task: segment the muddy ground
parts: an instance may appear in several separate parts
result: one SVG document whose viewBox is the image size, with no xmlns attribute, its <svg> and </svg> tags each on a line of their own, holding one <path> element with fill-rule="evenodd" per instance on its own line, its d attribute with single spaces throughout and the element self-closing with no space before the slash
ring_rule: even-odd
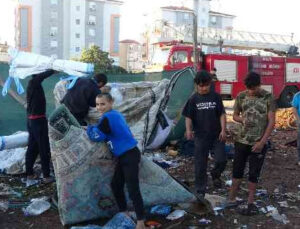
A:
<svg viewBox="0 0 300 229">
<path fill-rule="evenodd" d="M 257 197 L 258 203 L 261 207 L 272 205 L 278 209 L 279 213 L 284 213 L 290 222 L 286 224 L 281 223 L 264 213 L 254 216 L 249 217 L 240 215 L 236 209 L 230 209 L 219 212 L 219 216 L 213 213 L 201 215 L 201 211 L 192 212 L 175 224 L 171 221 L 162 228 L 262 228 L 300 228 L 300 200 L 299 195 L 300 175 L 299 177 L 300 167 L 296 166 L 297 159 L 296 148 L 293 146 L 285 146 L 286 143 L 296 138 L 296 130 L 284 131 L 274 131 L 271 138 L 272 139 L 271 148 L 267 154 L 259 186 L 259 188 L 267 190 L 267 195 Z M 60 221 L 58 212 L 54 205 L 50 210 L 38 216 L 30 217 L 24 216 L 22 209 L 31 198 L 43 196 L 51 196 L 55 191 L 55 184 L 45 185 L 25 189 L 20 180 L 20 176 L 12 176 L 0 175 L 0 183 L 7 183 L 16 191 L 22 193 L 22 197 L 0 196 L 0 200 L 11 200 L 11 207 L 6 212 L 0 211 L 0 229 L 22 229 L 26 228 L 37 229 L 49 229 L 70 228 L 68 227 L 63 227 Z M 167 171 L 179 180 L 183 182 L 191 188 L 193 188 L 193 157 L 181 156 L 177 156 L 173 158 L 180 165 L 175 168 L 168 168 Z M 209 185 L 209 193 L 220 195 L 226 197 L 228 192 L 227 187 L 218 190 L 214 190 L 210 180 Z M 221 178 L 225 181 L 230 179 L 232 163 L 230 159 L 226 171 Z M 198 220 L 204 217 L 212 221 L 208 226 L 200 226 Z M 246 182 L 244 182 L 239 197 L 245 200 L 247 195 L 246 188 Z M 89 223 L 103 225 L 107 219 L 100 219 Z M 280 207 L 278 202 L 286 200 L 289 207 Z M 167 222 L 162 219 L 161 223 Z"/>
</svg>

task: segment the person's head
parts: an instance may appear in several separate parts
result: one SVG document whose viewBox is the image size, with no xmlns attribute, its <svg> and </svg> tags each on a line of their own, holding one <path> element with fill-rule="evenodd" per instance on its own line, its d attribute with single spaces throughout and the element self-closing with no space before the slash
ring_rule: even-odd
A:
<svg viewBox="0 0 300 229">
<path fill-rule="evenodd" d="M 217 70 L 215 67 L 211 70 L 211 74 L 216 74 Z"/>
<path fill-rule="evenodd" d="M 194 80 L 195 86 L 196 84 L 197 92 L 200 94 L 208 94 L 210 92 L 210 88 L 212 79 L 211 75 L 207 71 L 203 70 L 198 72 L 197 73 Z"/>
<path fill-rule="evenodd" d="M 112 109 L 113 103 L 114 101 L 112 95 L 108 93 L 101 93 L 96 96 L 96 108 L 100 113 L 104 113 Z"/>
<path fill-rule="evenodd" d="M 95 74 L 94 77 L 95 80 L 99 88 L 100 88 L 106 85 L 107 81 L 107 77 L 106 75 L 102 73 L 97 73 L 99 74 Z"/>
<path fill-rule="evenodd" d="M 259 92 L 261 84 L 261 78 L 259 74 L 255 72 L 249 72 L 246 76 L 245 80 L 244 78 L 244 83 L 247 89 L 249 95 L 252 96 L 256 95 Z"/>
</svg>

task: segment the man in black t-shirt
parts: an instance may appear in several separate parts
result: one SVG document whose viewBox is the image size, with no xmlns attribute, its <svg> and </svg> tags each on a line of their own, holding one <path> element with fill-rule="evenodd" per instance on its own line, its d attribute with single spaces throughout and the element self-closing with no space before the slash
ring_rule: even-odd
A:
<svg viewBox="0 0 300 229">
<path fill-rule="evenodd" d="M 222 183 L 220 179 L 221 174 L 224 170 L 226 165 L 225 145 L 226 115 L 222 100 L 220 95 L 210 89 L 212 79 L 210 74 L 205 71 L 201 71 L 196 74 L 196 76 L 194 80 L 197 92 L 190 97 L 183 110 L 182 115 L 185 116 L 186 130 L 186 134 L 188 141 L 194 138 L 195 144 L 195 185 L 197 197 L 204 198 L 207 184 L 207 163 L 209 150 L 213 149 L 215 154 L 215 165 L 211 172 L 212 179 L 215 187 L 220 187 Z"/>
</svg>

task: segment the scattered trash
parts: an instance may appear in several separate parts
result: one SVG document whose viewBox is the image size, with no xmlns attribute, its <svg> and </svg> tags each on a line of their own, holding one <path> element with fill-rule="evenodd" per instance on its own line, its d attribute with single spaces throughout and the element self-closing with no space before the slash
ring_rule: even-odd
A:
<svg viewBox="0 0 300 229">
<path fill-rule="evenodd" d="M 289 223 L 289 220 L 287 218 L 285 214 L 279 214 L 278 210 L 276 209 L 274 209 L 271 214 L 272 218 L 277 221 L 282 223 L 285 224 Z"/>
<path fill-rule="evenodd" d="M 159 228 L 163 225 L 159 223 L 159 222 L 151 220 L 147 221 L 146 220 L 145 224 L 147 227 L 154 228 Z"/>
<path fill-rule="evenodd" d="M 6 201 L 4 202 L 0 202 L 0 211 L 6 212 L 7 211 L 9 207 L 9 203 Z"/>
<path fill-rule="evenodd" d="M 117 213 L 110 221 L 103 226 L 102 229 L 118 229 L 122 228 L 131 229 L 135 229 L 136 226 L 134 222 L 127 214 L 121 213 Z M 94 228 L 97 229 L 99 229 L 98 228 Z"/>
<path fill-rule="evenodd" d="M 171 156 L 176 157 L 178 155 L 178 151 L 177 150 L 169 149 L 167 152 L 168 155 Z"/>
<path fill-rule="evenodd" d="M 238 220 L 236 219 L 235 218 L 233 223 L 236 224 L 238 223 Z"/>
<path fill-rule="evenodd" d="M 162 159 L 158 159 L 154 158 L 153 161 L 155 163 L 161 167 L 163 168 L 178 167 L 178 163 L 170 161 L 169 161 Z"/>
<path fill-rule="evenodd" d="M 232 185 L 232 180 L 227 180 L 225 183 L 226 186 L 231 187 Z"/>
<path fill-rule="evenodd" d="M 166 216 L 170 214 L 171 210 L 171 206 L 165 205 L 157 205 L 153 207 L 152 207 L 150 211 L 151 214 L 163 215 Z"/>
<path fill-rule="evenodd" d="M 96 225 L 89 225 L 85 226 L 72 226 L 71 229 L 102 229 L 103 227 Z"/>
<path fill-rule="evenodd" d="M 242 229 L 247 229 L 249 227 L 247 225 L 243 225 L 239 228 Z"/>
<path fill-rule="evenodd" d="M 15 195 L 15 196 L 20 198 L 21 196 L 22 198 L 22 193 L 17 192 L 12 189 L 9 185 L 2 183 L 0 183 L 0 196 L 6 196 Z"/>
<path fill-rule="evenodd" d="M 39 215 L 48 210 L 49 208 L 50 210 L 51 204 L 47 201 L 42 199 L 45 197 L 43 197 L 41 198 L 33 199 L 31 204 L 25 208 L 23 208 L 24 215 L 27 216 L 34 216 Z"/>
<path fill-rule="evenodd" d="M 199 223 L 202 225 L 207 225 L 211 223 L 213 221 L 203 218 L 199 220 Z"/>
<path fill-rule="evenodd" d="M 186 211 L 182 210 L 176 210 L 174 211 L 165 218 L 169 220 L 174 220 L 178 219 L 182 217 L 186 214 Z"/>
<path fill-rule="evenodd" d="M 220 212 L 224 210 L 224 207 L 215 207 L 214 209 L 213 207 L 214 213 L 216 216 L 220 214 L 222 213 Z"/>
<path fill-rule="evenodd" d="M 270 205 L 268 206 L 267 207 L 267 212 L 271 212 L 272 211 L 277 210 L 274 206 Z"/>
<path fill-rule="evenodd" d="M 37 185 L 41 182 L 39 180 L 31 179 L 26 179 L 26 187 L 29 187 L 35 185 Z"/>
<path fill-rule="evenodd" d="M 262 207 L 258 210 L 261 212 L 265 214 L 268 212 L 264 207 Z"/>
<path fill-rule="evenodd" d="M 263 189 L 257 189 L 256 192 L 256 196 L 262 196 L 260 197 L 265 196 L 267 195 L 267 190 Z"/>
<path fill-rule="evenodd" d="M 219 206 L 224 205 L 226 201 L 226 198 L 218 195 L 213 195 L 207 194 L 206 193 L 205 198 L 210 204 L 212 209 L 213 208 Z"/>
<path fill-rule="evenodd" d="M 278 202 L 281 208 L 282 207 L 288 208 L 289 206 L 287 202 L 288 201 L 280 201 L 282 202 Z"/>
</svg>

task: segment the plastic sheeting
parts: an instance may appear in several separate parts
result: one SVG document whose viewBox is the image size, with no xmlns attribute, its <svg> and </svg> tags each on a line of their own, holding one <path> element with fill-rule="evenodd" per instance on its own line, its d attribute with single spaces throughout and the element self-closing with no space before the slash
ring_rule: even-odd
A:
<svg viewBox="0 0 300 229">
<path fill-rule="evenodd" d="M 18 148 L 25 147 L 28 145 L 28 139 L 29 135 L 27 131 L 26 133 L 25 131 L 23 132 L 17 132 L 14 134 L 7 136 L 1 136 L 0 139 L 0 151 L 3 150 Z"/>
<path fill-rule="evenodd" d="M 14 148 L 16 149 L 12 149 L 0 151 L 0 171 L 7 174 L 12 174 L 12 175 L 16 174 L 20 174 L 25 172 L 25 159 L 26 149 L 28 148 Z"/>
<path fill-rule="evenodd" d="M 123 83 L 117 83 L 109 84 L 114 90 L 112 95 L 117 96 L 118 102 L 114 104 L 114 108 L 122 113 L 130 127 L 133 134 L 139 143 L 139 147 L 142 151 L 155 125 L 160 106 L 165 96 L 166 91 L 170 84 L 170 80 L 165 79 L 158 82 L 145 82 Z M 54 94 L 56 107 L 58 107 L 65 94 L 67 93 L 66 82 L 61 81 L 56 84 L 54 90 Z M 91 124 L 96 123 L 100 117 L 96 109 L 91 107 L 87 116 L 86 121 Z"/>
<path fill-rule="evenodd" d="M 52 69 L 58 71 L 67 73 L 68 75 L 79 76 L 77 77 L 84 76 L 94 71 L 94 65 L 92 64 L 69 60 L 62 60 L 54 58 L 27 52 L 19 51 L 16 49 L 10 48 L 8 51 L 11 59 L 10 62 L 11 62 L 9 71 L 9 75 L 16 78 L 23 79 L 33 74 L 37 74 L 45 71 L 48 69 Z"/>
<path fill-rule="evenodd" d="M 61 106 L 49 117 L 49 131 L 52 159 L 55 171 L 58 195 L 58 207 L 61 220 L 64 225 L 76 223 L 101 217 L 111 217 L 118 211 L 111 191 L 110 184 L 114 170 L 114 162 L 106 144 L 91 142 L 86 135 L 85 130 L 81 129 L 75 119 L 65 107 Z M 177 182 L 162 169 L 154 163 L 143 156 L 140 165 L 140 186 L 145 205 L 168 204 L 173 204 L 183 202 L 190 202 L 195 200 L 195 196 Z"/>
<path fill-rule="evenodd" d="M 60 72 L 64 72 L 69 75 L 79 77 L 86 76 L 94 71 L 94 65 L 89 63 L 84 63 L 76 61 L 68 60 L 63 60 L 57 59 L 53 57 L 49 57 L 27 52 L 20 51 L 11 47 L 8 51 L 8 53 L 10 56 L 10 63 L 9 76 L 6 81 L 3 87 L 2 94 L 4 96 L 6 95 L 10 87 L 12 80 L 14 79 L 18 93 L 21 94 L 25 91 L 18 79 L 24 79 L 29 76 L 34 74 L 38 74 L 44 72 L 49 69 L 52 69 Z"/>
</svg>

